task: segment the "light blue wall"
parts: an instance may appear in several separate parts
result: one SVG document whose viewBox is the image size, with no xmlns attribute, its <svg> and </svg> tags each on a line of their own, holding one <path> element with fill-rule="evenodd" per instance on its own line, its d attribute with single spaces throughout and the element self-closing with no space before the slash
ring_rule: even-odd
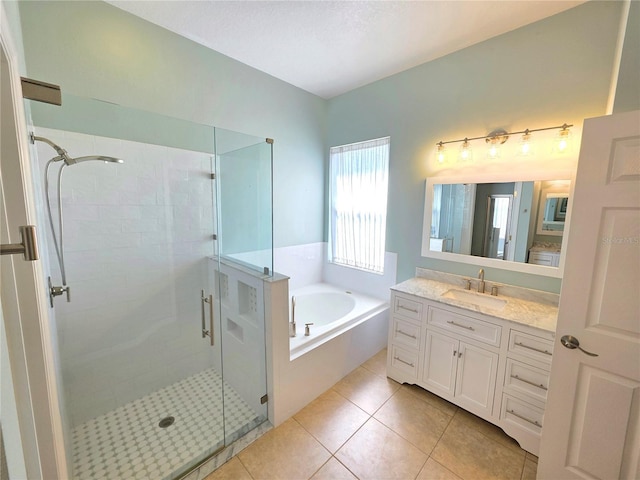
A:
<svg viewBox="0 0 640 480">
<path fill-rule="evenodd" d="M 616 91 L 616 96 L 613 109 L 614 113 L 636 110 L 640 110 L 640 2 L 636 0 L 631 2 L 627 24 Z"/>
<path fill-rule="evenodd" d="M 325 143 L 326 101 L 103 2 L 88 1 L 19 2 L 28 75 L 61 86 L 63 92 L 80 97 L 95 98 L 121 105 L 258 136 L 274 138 L 274 184 L 275 246 L 283 246 L 323 241 L 323 151 Z M 39 120 L 34 111 L 34 122 L 38 125 Z"/>
<path fill-rule="evenodd" d="M 398 281 L 413 277 L 415 267 L 420 266 L 465 275 L 476 275 L 478 267 L 420 257 L 425 179 L 435 172 L 429 172 L 426 161 L 437 141 L 486 134 L 497 128 L 503 128 L 507 131 L 566 123 L 582 124 L 584 118 L 605 114 L 622 5 L 618 2 L 589 2 L 570 10 L 344 94 L 329 101 L 328 142 L 330 146 L 391 135 L 391 147 L 387 236 L 387 250 L 398 253 Z M 486 272 L 489 279 L 558 293 L 560 280 L 493 269 Z M 519 167 L 511 159 L 504 159 L 504 169 L 515 170 Z"/>
<path fill-rule="evenodd" d="M 326 162 L 329 146 L 392 135 L 387 249 L 399 253 L 398 281 L 411 277 L 417 265 L 467 275 L 475 274 L 475 267 L 420 257 L 424 181 L 430 174 L 425 161 L 436 141 L 486 133 L 500 127 L 509 130 L 569 122 L 581 125 L 584 118 L 601 115 L 605 110 L 622 7 L 622 2 L 589 2 L 565 12 L 326 101 L 101 2 L 28 2 L 20 3 L 28 71 L 30 76 L 61 85 L 65 92 L 265 137 L 274 137 L 275 247 L 313 242 L 326 238 L 325 215 Z M 488 272 L 493 280 L 559 292 L 560 280 L 498 270 Z M 634 106 L 622 89 L 616 107 Z M 635 70 L 625 67 L 619 84 L 635 78 Z M 625 45 L 624 66 L 638 48 Z M 631 8 L 630 23 L 638 17 L 636 5 Z"/>
</svg>

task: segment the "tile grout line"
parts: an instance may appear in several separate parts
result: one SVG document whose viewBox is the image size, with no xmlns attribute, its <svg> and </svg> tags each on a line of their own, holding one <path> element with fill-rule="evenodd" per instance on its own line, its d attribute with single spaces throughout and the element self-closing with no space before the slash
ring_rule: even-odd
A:
<svg viewBox="0 0 640 480">
<path fill-rule="evenodd" d="M 334 455 L 331 457 L 336 459 L 335 460 L 339 462 L 347 471 L 351 473 L 354 477 L 355 478 L 359 480 L 359 477 L 350 469 Z"/>
<path fill-rule="evenodd" d="M 489 440 L 502 447 L 504 447 L 514 452 L 517 452 L 514 448 L 508 445 L 502 443 L 497 440 L 492 438 L 484 433 L 480 430 L 470 425 L 465 423 L 463 419 L 461 422 L 468 428 L 470 428 L 478 433 L 488 440 Z M 458 410 L 454 416 L 457 415 L 459 411 L 463 411 L 480 418 L 468 411 L 458 407 Z M 518 443 L 518 448 L 524 455 L 526 461 L 526 455 L 528 452 L 520 447 Z M 507 435 L 501 428 L 500 430 Z M 490 424 L 494 426 L 496 425 Z"/>
<path fill-rule="evenodd" d="M 251 478 L 253 480 L 255 480 L 253 476 L 249 471 L 249 470 L 246 466 L 242 461 L 239 454 L 241 452 L 239 452 L 233 457 L 237 458 L 240 463 L 244 469 Z M 231 459 L 227 462 L 225 463 L 229 463 L 231 460 Z M 218 468 L 222 467 L 222 465 L 219 467 Z"/>
</svg>

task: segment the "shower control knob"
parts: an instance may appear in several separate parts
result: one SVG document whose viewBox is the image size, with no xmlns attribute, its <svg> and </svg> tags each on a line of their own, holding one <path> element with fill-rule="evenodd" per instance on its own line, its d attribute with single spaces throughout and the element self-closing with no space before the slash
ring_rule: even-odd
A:
<svg viewBox="0 0 640 480">
<path fill-rule="evenodd" d="M 66 293 L 67 298 L 67 302 L 71 302 L 70 293 L 70 286 L 53 286 L 51 281 L 51 277 L 49 277 L 48 280 L 50 303 L 51 309 L 54 305 L 53 302 L 54 298 L 63 294 Z"/>
</svg>

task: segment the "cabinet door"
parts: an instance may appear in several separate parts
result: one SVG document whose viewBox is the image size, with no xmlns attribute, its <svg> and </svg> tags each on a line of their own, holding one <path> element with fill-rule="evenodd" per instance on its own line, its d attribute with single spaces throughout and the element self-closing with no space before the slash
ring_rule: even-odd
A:
<svg viewBox="0 0 640 480">
<path fill-rule="evenodd" d="M 427 330 L 426 340 L 425 363 L 423 371 L 423 381 L 430 386 L 453 396 L 455 391 L 456 370 L 459 341 L 447 336 Z"/>
<path fill-rule="evenodd" d="M 486 350 L 460 341 L 458 368 L 456 382 L 455 395 L 460 402 L 465 404 L 475 412 L 485 412 L 490 415 L 493 404 L 498 360 L 498 354 Z"/>
</svg>

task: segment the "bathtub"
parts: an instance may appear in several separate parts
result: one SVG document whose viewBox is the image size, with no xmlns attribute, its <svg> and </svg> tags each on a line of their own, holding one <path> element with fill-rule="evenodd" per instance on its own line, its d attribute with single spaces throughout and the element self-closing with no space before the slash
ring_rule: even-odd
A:
<svg viewBox="0 0 640 480">
<path fill-rule="evenodd" d="M 291 321 L 291 298 L 295 296 L 296 304 L 295 312 L 296 330 L 296 336 L 290 338 L 290 361 L 303 355 L 384 311 L 389 307 L 388 301 L 361 294 L 323 283 L 319 283 L 300 288 L 290 292 L 289 313 Z M 309 336 L 304 336 L 306 323 L 312 323 Z"/>
</svg>

